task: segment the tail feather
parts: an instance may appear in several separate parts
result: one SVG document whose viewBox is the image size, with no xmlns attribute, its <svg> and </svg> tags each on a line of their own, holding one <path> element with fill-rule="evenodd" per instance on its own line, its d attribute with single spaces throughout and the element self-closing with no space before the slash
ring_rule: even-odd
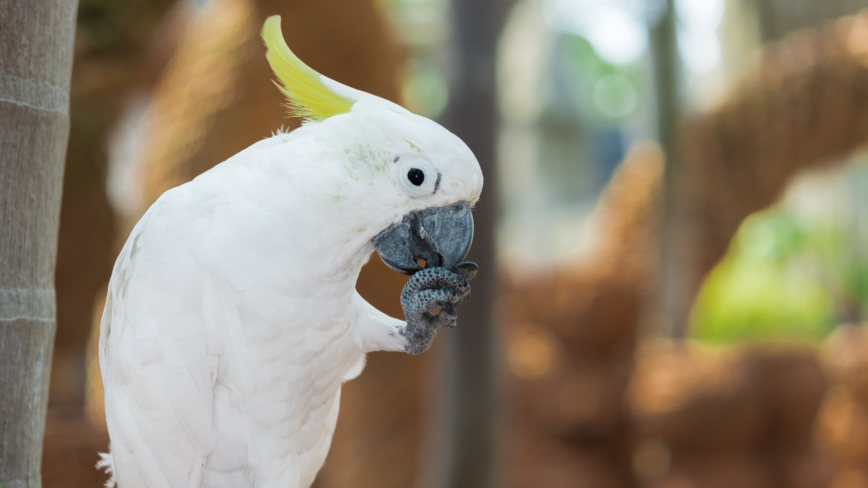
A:
<svg viewBox="0 0 868 488">
<path fill-rule="evenodd" d="M 109 476 L 109 479 L 105 483 L 105 488 L 112 488 L 117 486 L 117 483 L 114 472 L 113 459 L 111 453 L 111 449 L 109 445 L 109 453 L 99 453 L 100 459 L 96 464 L 96 469 L 104 469 Z"/>
</svg>

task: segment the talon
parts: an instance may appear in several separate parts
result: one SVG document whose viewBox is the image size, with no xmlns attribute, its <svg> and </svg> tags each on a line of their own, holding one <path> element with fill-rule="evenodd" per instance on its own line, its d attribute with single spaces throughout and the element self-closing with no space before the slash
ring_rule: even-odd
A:
<svg viewBox="0 0 868 488">
<path fill-rule="evenodd" d="M 478 271 L 478 264 L 471 262 L 465 262 L 457 264 L 454 273 L 461 275 L 465 280 L 472 280 L 476 275 Z"/>
</svg>

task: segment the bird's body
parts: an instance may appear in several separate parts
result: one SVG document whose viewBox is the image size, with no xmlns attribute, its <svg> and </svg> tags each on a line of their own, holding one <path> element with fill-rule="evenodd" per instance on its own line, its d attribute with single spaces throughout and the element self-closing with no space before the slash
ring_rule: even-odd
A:
<svg viewBox="0 0 868 488">
<path fill-rule="evenodd" d="M 239 161 L 231 160 L 201 177 L 166 193 L 139 222 L 118 259 L 109 292 L 110 305 L 102 335 L 104 360 L 114 363 L 105 394 L 115 400 L 107 406 L 114 421 L 113 453 L 116 470 L 129 460 L 145 481 L 149 473 L 170 474 L 148 468 L 142 460 L 163 458 L 159 464 L 176 465 L 184 478 L 190 466 L 206 454 L 220 458 L 219 471 L 206 464 L 201 473 L 208 486 L 246 486 L 242 481 L 257 471 L 282 470 L 298 479 L 287 481 L 286 486 L 307 486 L 324 458 L 335 422 L 341 382 L 366 353 L 355 336 L 354 319 L 363 303 L 356 296 L 354 285 L 360 268 L 370 251 L 356 256 L 306 242 L 315 230 L 299 232 L 306 213 L 281 212 L 286 229 L 260 225 L 261 213 L 262 203 L 271 199 L 297 199 L 302 192 L 276 188 L 267 171 L 251 172 Z M 263 167 L 268 149 L 292 137 L 280 134 L 237 155 L 236 160 L 254 156 Z M 276 462 L 248 466 L 248 449 L 269 454 Z M 226 185 L 240 185 L 251 190 L 228 198 L 220 191 Z M 289 468 L 295 456 L 313 472 Z M 327 272 L 306 264 L 328 262 L 334 266 Z M 251 445 L 239 439 L 263 439 L 263 445 Z M 131 452 L 138 447 L 154 452 Z M 159 480 L 145 486 L 164 486 Z"/>
<path fill-rule="evenodd" d="M 375 248 L 374 239 L 413 215 L 455 207 L 455 201 L 474 202 L 481 189 L 481 175 L 470 152 L 459 140 L 435 124 L 380 99 L 353 91 L 352 113 L 331 117 L 259 142 L 184 185 L 166 192 L 145 214 L 130 235 L 114 266 L 101 326 L 99 356 L 106 396 L 106 411 L 112 446 L 106 460 L 120 488 L 309 487 L 325 459 L 337 420 L 341 383 L 361 373 L 366 352 L 381 350 L 419 352 L 429 345 L 434 333 L 382 314 L 362 299 L 354 289 L 359 272 Z M 436 186 L 430 180 L 423 199 L 412 196 L 416 183 L 406 183 L 406 163 L 434 175 L 430 161 L 438 161 Z M 436 300 L 448 307 L 466 298 L 461 277 L 448 273 L 453 292 L 420 288 L 413 296 L 438 292 Z M 435 298 L 428 297 L 418 312 L 422 318 Z M 449 283 L 437 274 L 441 288 Z M 396 183 L 408 189 L 396 192 Z"/>
</svg>

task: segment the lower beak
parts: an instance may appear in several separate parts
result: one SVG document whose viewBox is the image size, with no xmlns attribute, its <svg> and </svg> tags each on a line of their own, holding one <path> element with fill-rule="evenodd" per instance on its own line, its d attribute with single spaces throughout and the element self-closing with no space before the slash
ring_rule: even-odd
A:
<svg viewBox="0 0 868 488">
<path fill-rule="evenodd" d="M 381 258 L 391 269 L 403 274 L 411 275 L 424 268 L 417 263 L 424 259 L 426 268 L 441 267 L 452 269 L 464 260 L 470 248 L 473 237 L 473 221 L 470 205 L 465 201 L 445 207 L 433 207 L 411 212 L 403 217 L 401 222 L 394 224 L 373 238 L 373 243 Z"/>
</svg>

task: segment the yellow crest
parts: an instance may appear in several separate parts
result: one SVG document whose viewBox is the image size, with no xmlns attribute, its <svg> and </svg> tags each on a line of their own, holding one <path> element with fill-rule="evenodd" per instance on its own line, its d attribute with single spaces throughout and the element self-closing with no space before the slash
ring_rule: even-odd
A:
<svg viewBox="0 0 868 488">
<path fill-rule="evenodd" d="M 288 100 L 287 108 L 291 116 L 320 121 L 336 115 L 348 113 L 354 102 L 335 94 L 322 83 L 323 76 L 302 62 L 288 47 L 282 34 L 279 14 L 266 19 L 261 34 L 267 48 L 266 59 L 280 81 L 275 83 Z"/>
</svg>

